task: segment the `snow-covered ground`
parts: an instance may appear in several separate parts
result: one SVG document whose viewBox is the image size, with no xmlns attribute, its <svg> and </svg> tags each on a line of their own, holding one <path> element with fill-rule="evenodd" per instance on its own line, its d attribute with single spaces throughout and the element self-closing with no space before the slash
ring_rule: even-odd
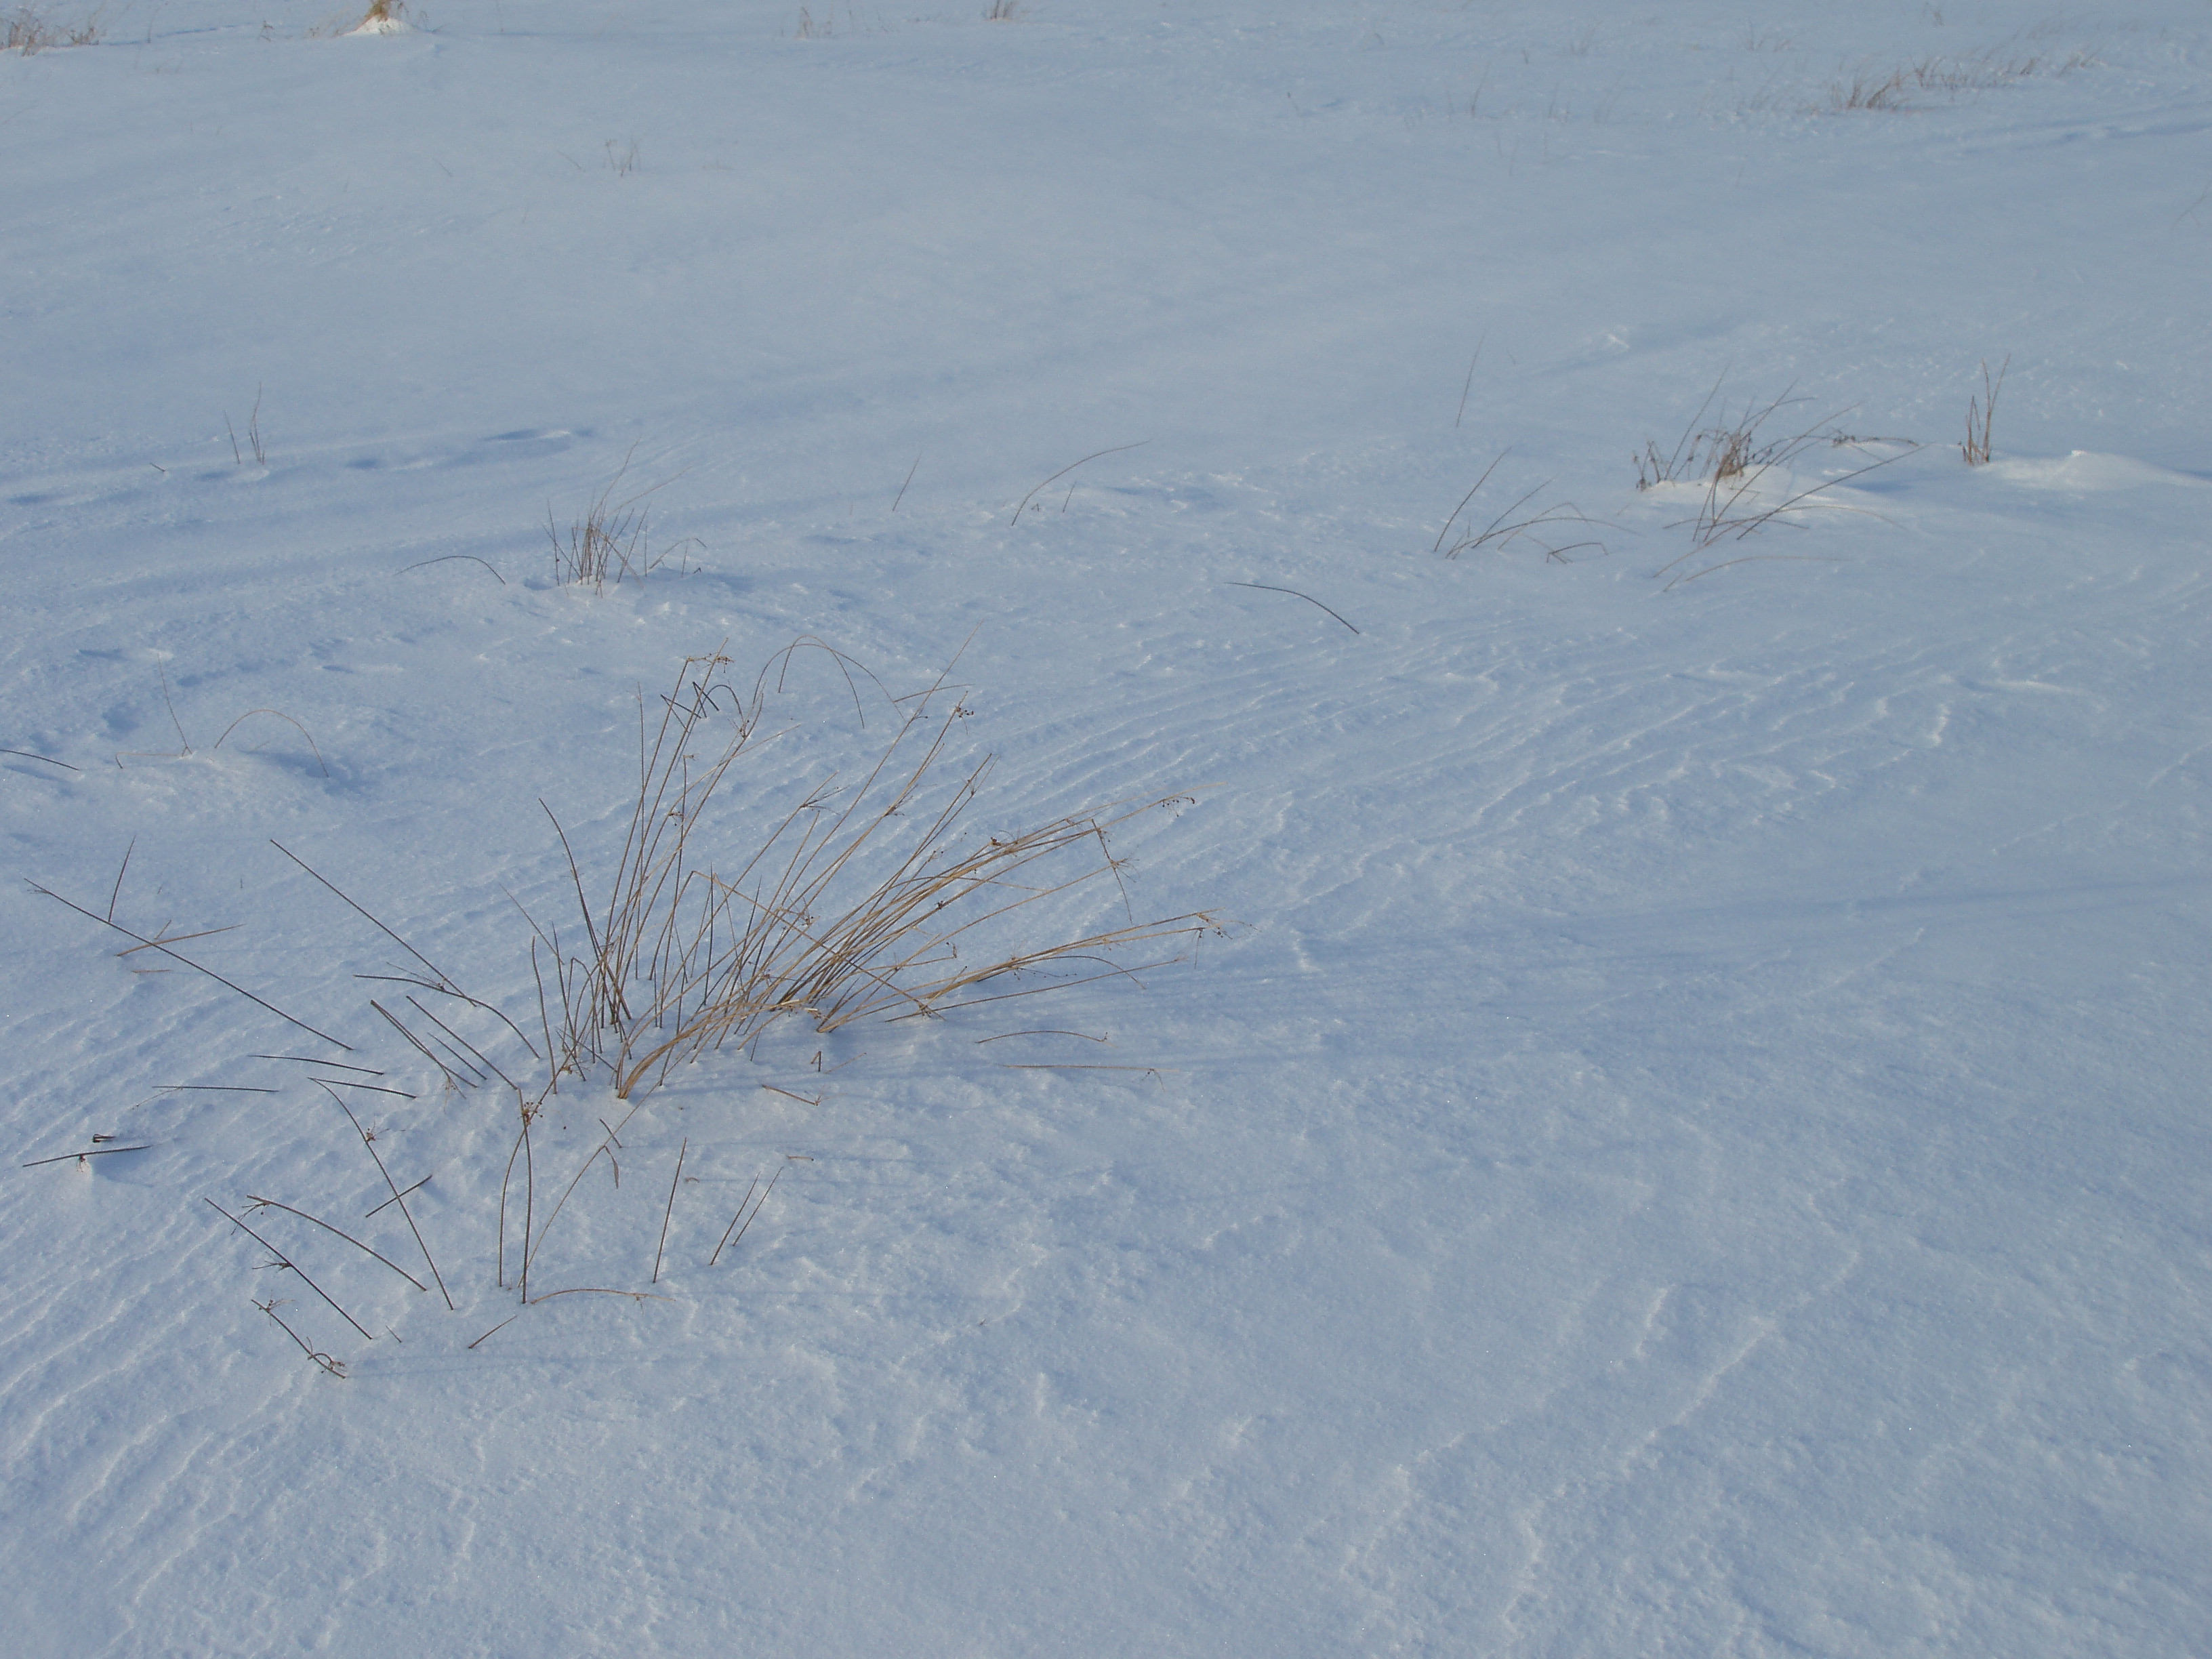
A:
<svg viewBox="0 0 2212 1659">
<path fill-rule="evenodd" d="M 1717 0 L 1346 6 L 1326 0 L 1050 0 L 886 10 L 757 0 L 463 0 L 362 39 L 357 12 L 176 0 L 106 10 L 96 43 L 0 56 L 0 836 L 5 840 L 0 1113 L 16 1164 L 0 1189 L 0 1608 L 11 1654 L 2201 1654 L 2212 1639 L 2212 903 L 2205 818 L 2212 769 L 2212 5 Z M 577 948 L 564 828 L 592 893 L 606 886 L 637 794 L 639 726 L 689 656 L 720 650 L 737 693 L 793 641 L 818 639 L 766 680 L 763 732 L 698 831 L 727 868 L 833 768 L 848 782 L 912 714 L 957 762 L 996 754 L 963 845 L 1115 801 L 1188 797 L 1117 832 L 1131 906 L 1101 882 L 1032 907 L 1068 933 L 1200 910 L 1224 922 L 1164 969 L 821 1036 L 797 1017 L 617 1103 L 603 1078 L 566 1079 L 533 1131 L 532 1306 L 520 1301 L 516 1091 L 408 1046 L 436 1012 L 534 1098 L 547 1042 L 520 903 Z M 607 492 L 648 509 L 649 580 L 562 585 L 551 547 Z M 1777 403 L 1757 441 L 1806 440 L 1741 480 L 1637 483 L 1680 441 Z M 1969 404 L 2006 362 L 1984 466 L 1962 463 Z M 515 1022 L 386 979 L 441 974 Z M 270 844 L 279 842 L 404 939 L 416 958 Z"/>
</svg>

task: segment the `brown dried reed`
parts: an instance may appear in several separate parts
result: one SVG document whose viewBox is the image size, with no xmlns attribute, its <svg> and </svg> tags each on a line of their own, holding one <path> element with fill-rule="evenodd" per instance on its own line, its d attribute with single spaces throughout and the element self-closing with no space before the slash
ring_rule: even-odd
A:
<svg viewBox="0 0 2212 1659">
<path fill-rule="evenodd" d="M 621 469 L 563 536 L 549 507 L 546 527 L 552 549 L 556 581 L 566 585 L 583 585 L 600 591 L 608 581 L 645 580 L 672 556 L 698 543 L 692 538 L 655 553 L 648 544 L 649 511 L 640 505 L 674 480 L 670 478 L 617 502 L 613 495 L 629 470 L 631 458 L 627 455 Z"/>
<path fill-rule="evenodd" d="M 2009 367 L 2009 354 L 1993 380 L 1984 359 L 1981 366 L 1984 397 L 1971 398 L 1966 422 L 1966 436 L 1960 446 L 1963 459 L 1969 467 L 1985 465 L 1992 459 L 1991 430 L 1997 398 Z"/>
<path fill-rule="evenodd" d="M 1070 814 L 1006 836 L 963 835 L 963 821 L 992 769 L 988 754 L 945 787 L 935 779 L 964 707 L 936 712 L 947 690 L 944 674 L 903 708 L 897 730 L 858 783 L 842 787 L 834 774 L 810 790 L 732 867 L 712 863 L 703 831 L 730 769 L 769 739 L 762 720 L 769 674 L 781 678 L 799 651 L 822 651 L 851 678 L 850 659 L 811 638 L 779 651 L 742 696 L 722 674 L 731 659 L 719 652 L 687 659 L 649 738 L 641 706 L 640 775 L 629 828 L 611 880 L 597 904 L 556 818 L 587 949 L 569 952 L 553 931 L 532 924 L 554 963 L 561 1021 L 540 1007 L 554 1049 L 546 1090 L 604 1068 L 618 1099 L 658 1085 L 674 1066 L 729 1046 L 746 1048 L 778 1019 L 801 1016 L 825 1034 L 866 1017 L 927 1018 L 992 978 L 1079 961 L 1103 963 L 1099 976 L 1140 971 L 1114 961 L 1110 952 L 1199 935 L 1219 925 L 1204 911 L 1143 921 L 1121 893 L 1126 924 L 1033 942 L 997 939 L 1015 913 L 1101 878 L 1121 880 L 1109 833 L 1136 816 L 1188 801 L 1180 795 Z"/>
<path fill-rule="evenodd" d="M 1705 487 L 1695 519 L 1681 522 L 1692 531 L 1692 549 L 1653 573 L 1665 576 L 1697 553 L 1725 540 L 1740 540 L 1771 524 L 1796 524 L 1789 515 L 1816 509 L 1846 510 L 1841 503 L 1820 499 L 1821 492 L 1887 465 L 1917 445 L 1777 498 L 1767 480 L 1771 472 L 1790 479 L 1791 465 L 1809 451 L 1863 442 L 1839 432 L 1832 423 L 1850 410 L 1838 410 L 1801 429 L 1785 427 L 1783 437 L 1766 436 L 1765 425 L 1782 409 L 1805 401 L 1785 393 L 1764 405 L 1748 404 L 1738 416 L 1729 418 L 1725 403 L 1711 427 L 1701 424 L 1720 395 L 1722 382 L 1717 382 L 1670 453 L 1662 455 L 1651 442 L 1637 459 L 1638 490 L 1666 483 L 1700 482 Z M 1747 559 L 1734 559 L 1672 577 L 1669 588 Z M 1763 560 L 1782 556 L 1754 555 L 1747 558 Z"/>
</svg>

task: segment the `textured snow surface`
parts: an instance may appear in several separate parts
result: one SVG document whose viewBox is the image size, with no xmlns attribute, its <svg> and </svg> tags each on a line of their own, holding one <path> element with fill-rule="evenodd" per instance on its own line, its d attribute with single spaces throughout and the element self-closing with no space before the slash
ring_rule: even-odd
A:
<svg viewBox="0 0 2212 1659">
<path fill-rule="evenodd" d="M 0 1117 L 15 1163 L 0 1185 L 0 1605 L 13 1654 L 2202 1654 L 2212 1636 L 2211 586 L 2212 6 L 1785 0 L 1348 7 L 1334 0 L 1033 0 L 1015 15 L 705 0 L 449 3 L 386 39 L 333 40 L 359 15 L 179 0 L 108 14 L 98 45 L 0 57 Z M 999 758 L 970 817 L 978 836 L 1125 799 L 1190 795 L 1115 839 L 1139 915 L 1210 909 L 1233 924 L 1168 969 L 820 1036 L 802 1018 L 676 1075 L 637 1110 L 572 1079 L 536 1137 L 532 1291 L 617 1288 L 520 1305 L 499 1243 L 515 1094 L 453 1085 L 368 1006 L 415 998 L 534 1092 L 522 1038 L 392 977 L 421 965 L 270 845 L 280 842 L 544 1048 L 523 906 L 579 936 L 556 813 L 590 881 L 611 864 L 636 787 L 639 722 L 690 654 L 722 650 L 738 684 L 802 636 L 846 652 L 875 682 L 805 651 L 766 690 L 775 741 L 728 784 L 717 844 L 741 849 L 831 769 L 852 778 L 948 663 L 961 710 L 951 751 Z M 385 1181 L 317 1077 L 342 1079 L 458 1309 L 282 1210 L 245 1217 L 374 1340 L 215 1212 L 279 1199 L 429 1274 Z M 564 586 L 550 545 L 607 492 L 650 510 L 648 580 Z M 1638 490 L 1636 457 L 1775 402 L 1768 471 Z M 2008 358 L 1986 467 L 1961 463 L 1968 405 Z M 744 1237 L 706 1265 L 747 1194 L 781 1173 Z M 1110 926 L 1119 895 L 1081 890 L 1057 915 Z M 242 993 L 100 926 L 109 914 Z"/>
</svg>

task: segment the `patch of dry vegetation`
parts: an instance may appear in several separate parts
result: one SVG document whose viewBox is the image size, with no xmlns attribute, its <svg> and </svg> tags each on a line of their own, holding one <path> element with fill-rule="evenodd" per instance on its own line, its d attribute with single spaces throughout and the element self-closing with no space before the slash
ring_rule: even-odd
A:
<svg viewBox="0 0 2212 1659">
<path fill-rule="evenodd" d="M 27 57 L 48 49 L 96 44 L 104 31 L 99 13 L 76 25 L 56 23 L 48 15 L 26 5 L 8 16 L 0 50 L 18 52 Z"/>
<path fill-rule="evenodd" d="M 979 837 L 963 826 L 994 765 L 988 754 L 940 782 L 949 742 L 969 712 L 939 681 L 896 709 L 898 728 L 864 775 L 849 783 L 830 775 L 804 793 L 753 845 L 737 842 L 726 864 L 709 854 L 719 791 L 730 772 L 770 739 L 763 725 L 769 676 L 782 676 L 799 651 L 820 651 L 849 675 L 853 665 L 817 641 L 787 647 L 744 692 L 726 678 L 730 659 L 719 653 L 687 659 L 649 740 L 641 724 L 639 779 L 629 828 L 610 879 L 589 884 L 572 854 L 569 867 L 583 948 L 532 922 L 536 945 L 553 969 L 554 994 L 539 1011 L 555 1054 L 546 1092 L 565 1075 L 604 1075 L 621 1100 L 659 1084 L 672 1068 L 727 1047 L 747 1048 L 774 1022 L 799 1017 L 823 1034 L 864 1018 L 930 1018 L 985 981 L 1076 962 L 1110 975 L 1131 971 L 1110 953 L 1194 937 L 1218 926 L 1206 912 L 1141 921 L 1130 904 L 1108 836 L 1131 817 L 1185 802 L 1184 796 L 1120 804 Z M 1012 924 L 1030 906 L 1101 880 L 1116 887 L 1126 921 L 1070 937 L 1020 938 Z"/>
<path fill-rule="evenodd" d="M 621 1196 L 625 1129 L 678 1068 L 754 1044 L 779 1023 L 800 1019 L 823 1034 L 865 1019 L 912 1020 L 1135 975 L 1179 959 L 1219 923 L 1206 911 L 1146 920 L 1132 905 L 1111 832 L 1137 816 L 1188 803 L 1186 796 L 1134 800 L 987 831 L 969 824 L 993 767 L 955 737 L 970 714 L 945 675 L 902 699 L 883 693 L 893 729 L 854 777 L 816 774 L 772 805 L 774 787 L 727 787 L 790 726 L 767 718 L 797 659 L 825 659 L 842 678 L 865 726 L 866 672 L 821 641 L 805 638 L 773 656 L 747 684 L 720 651 L 686 659 L 653 719 L 641 691 L 636 772 L 618 780 L 629 812 L 610 864 L 579 852 L 548 806 L 575 909 L 559 927 L 529 918 L 528 969 L 538 994 L 535 1023 L 477 996 L 289 848 L 276 848 L 408 957 L 355 977 L 373 987 L 352 1042 L 296 1016 L 178 949 L 225 928 L 143 934 L 116 918 L 129 852 L 103 909 L 32 886 L 161 962 L 204 975 L 289 1028 L 292 1047 L 250 1058 L 302 1066 L 341 1140 L 357 1143 L 385 1197 L 357 1221 L 304 1194 L 255 1192 L 213 1208 L 365 1342 L 380 1340 L 343 1275 L 363 1261 L 459 1310 L 432 1246 L 455 1225 L 474 1231 L 514 1311 L 467 1346 L 475 1347 L 532 1305 L 577 1294 L 650 1299 L 664 1270 L 691 1137 L 684 1139 L 657 1212 Z M 443 1120 L 464 1100 L 507 1100 L 514 1133 L 499 1180 L 452 1178 L 380 1149 L 396 1111 L 418 1121 L 421 1066 L 437 1080 Z M 254 1303 L 325 1376 L 346 1376 L 340 1330 L 322 1337 L 274 1297 Z M 748 1187 L 709 1255 L 702 1235 L 695 1260 L 709 1267 L 740 1243 L 780 1179 L 781 1164 Z M 439 1193 L 483 1193 L 472 1213 L 417 1214 L 409 1201 L 436 1175 Z M 98 1144 L 34 1163 L 62 1164 L 151 1150 Z M 277 1088 L 227 1084 L 179 1085 L 274 1096 Z M 565 1213 L 562 1249 L 546 1257 L 546 1241 Z M 585 1182 L 604 1164 L 611 1183 Z"/>
<path fill-rule="evenodd" d="M 1930 57 L 1884 71 L 1866 67 L 1854 71 L 1849 80 L 1832 82 L 1822 108 L 1827 113 L 1903 110 L 1914 107 L 1917 100 L 1927 97 L 1957 98 L 1966 94 L 2012 85 L 2039 74 L 2062 76 L 2094 63 L 2094 56 L 2084 49 L 2062 55 L 2040 54 L 2004 58 L 1993 52 L 1971 58 Z"/>
</svg>

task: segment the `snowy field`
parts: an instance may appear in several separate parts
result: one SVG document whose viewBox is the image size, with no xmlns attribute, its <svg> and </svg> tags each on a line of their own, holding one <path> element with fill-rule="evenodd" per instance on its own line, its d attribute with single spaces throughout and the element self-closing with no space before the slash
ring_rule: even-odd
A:
<svg viewBox="0 0 2212 1659">
<path fill-rule="evenodd" d="M 2212 6 L 2201 0 L 1345 4 L 1312 0 L 1053 0 L 874 9 L 770 0 L 447 0 L 381 36 L 318 3 L 111 4 L 92 40 L 0 54 L 0 836 L 5 846 L 0 1206 L 0 1613 L 13 1655 L 2201 1655 L 2212 1647 Z M 912 963 L 858 961 L 886 1006 L 823 1033 L 815 991 L 627 1089 L 602 1056 L 684 1023 L 575 1018 L 659 722 L 687 658 L 721 653 L 693 678 L 695 781 L 748 710 L 753 737 L 706 807 L 641 813 L 722 877 L 719 950 L 747 918 L 805 937 L 912 852 L 976 763 L 996 757 L 931 870 L 1057 823 L 1165 801 L 1053 855 L 1091 873 Z M 923 994 L 945 968 L 1194 914 L 1188 931 Z M 850 807 L 872 836 L 822 896 L 775 886 L 794 847 Z M 622 532 L 605 582 L 565 580 L 597 502 Z M 929 744 L 939 763 L 896 817 L 873 817 Z"/>
</svg>

